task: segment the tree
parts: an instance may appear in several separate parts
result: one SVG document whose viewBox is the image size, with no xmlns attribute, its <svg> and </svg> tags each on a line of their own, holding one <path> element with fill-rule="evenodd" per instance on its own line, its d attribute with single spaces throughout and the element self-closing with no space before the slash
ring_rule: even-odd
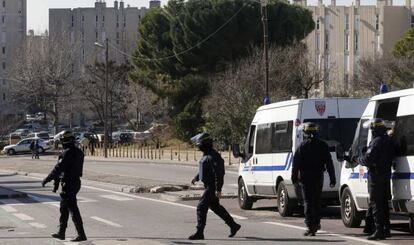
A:
<svg viewBox="0 0 414 245">
<path fill-rule="evenodd" d="M 112 128 L 114 118 L 122 118 L 125 114 L 130 103 L 131 103 L 132 99 L 129 95 L 129 87 L 128 72 L 130 68 L 128 64 L 121 64 L 119 65 L 112 61 L 108 63 L 108 107 L 108 113 L 107 117 L 110 121 L 111 127 Z M 79 90 L 83 95 L 85 101 L 89 104 L 90 108 L 98 117 L 102 125 L 104 121 L 105 101 L 105 63 L 98 62 L 92 65 L 86 65 L 83 77 L 78 84 Z"/>
<path fill-rule="evenodd" d="M 167 98 L 172 108 L 170 115 L 175 118 L 176 125 L 191 125 L 191 128 L 183 128 L 181 131 L 188 135 L 202 125 L 203 121 L 189 117 L 193 113 L 200 112 L 198 101 L 208 94 L 207 78 L 217 72 L 222 72 L 226 64 L 238 60 L 248 54 L 252 47 L 259 46 L 262 42 L 262 34 L 260 10 L 260 4 L 253 1 L 235 0 L 208 0 L 204 1 L 192 0 L 187 1 L 179 0 L 171 0 L 166 7 L 151 10 L 141 21 L 139 31 L 141 36 L 133 60 L 134 69 L 131 73 L 131 78 L 135 81 L 149 89 L 162 98 Z M 311 12 L 298 6 L 289 4 L 283 1 L 269 1 L 269 41 L 275 45 L 284 46 L 304 38 L 313 30 L 314 26 Z"/>
<path fill-rule="evenodd" d="M 62 37 L 56 37 L 44 36 L 42 40 L 35 42 L 30 42 L 17 53 L 14 60 L 11 75 L 14 84 L 12 93 L 16 103 L 29 111 L 34 109 L 46 112 L 51 115 L 54 122 L 55 133 L 57 132 L 60 115 L 59 110 L 66 104 L 70 103 L 73 92 L 75 88 L 72 85 L 75 77 L 74 68 L 78 44 L 73 43 Z"/>
<path fill-rule="evenodd" d="M 406 33 L 403 38 L 398 41 L 395 45 L 393 51 L 393 55 L 396 57 L 404 57 L 409 58 L 407 57 L 412 57 L 414 53 L 414 28 L 410 28 Z"/>
</svg>

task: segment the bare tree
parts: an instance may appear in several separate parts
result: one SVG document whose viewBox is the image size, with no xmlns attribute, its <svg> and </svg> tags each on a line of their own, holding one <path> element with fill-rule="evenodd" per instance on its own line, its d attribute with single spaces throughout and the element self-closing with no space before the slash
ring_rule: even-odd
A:
<svg viewBox="0 0 414 245">
<path fill-rule="evenodd" d="M 77 45 L 62 37 L 56 37 L 52 38 L 45 35 L 42 39 L 35 42 L 28 42 L 26 46 L 22 48 L 15 57 L 12 70 L 12 79 L 14 82 L 13 97 L 16 103 L 17 103 L 27 110 L 34 109 L 40 110 L 46 112 L 53 117 L 55 132 L 57 132 L 60 117 L 59 112 L 63 105 L 69 102 L 74 89 L 72 85 L 74 78 L 74 66 L 76 57 Z"/>
</svg>

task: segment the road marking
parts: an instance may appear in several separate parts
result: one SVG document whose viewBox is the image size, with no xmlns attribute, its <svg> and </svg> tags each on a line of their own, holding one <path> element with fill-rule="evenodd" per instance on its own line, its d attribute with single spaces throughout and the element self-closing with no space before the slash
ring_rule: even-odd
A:
<svg viewBox="0 0 414 245">
<path fill-rule="evenodd" d="M 36 228 L 45 229 L 46 227 L 46 225 L 40 223 L 32 222 L 34 223 L 30 223 L 28 224 Z"/>
<path fill-rule="evenodd" d="M 14 213 L 12 214 L 21 220 L 26 221 L 34 220 L 33 218 L 23 213 Z"/>
<path fill-rule="evenodd" d="M 59 201 L 57 201 L 57 200 L 45 197 L 42 197 L 34 195 L 28 195 L 30 198 L 39 203 L 45 203 L 49 204 L 54 203 L 59 203 Z"/>
<path fill-rule="evenodd" d="M 97 221 L 100 221 L 101 222 L 115 227 L 122 228 L 122 226 L 118 224 L 104 219 L 94 216 L 91 217 L 91 218 Z"/>
<path fill-rule="evenodd" d="M 3 206 L 0 207 L 5 210 L 5 211 L 10 213 L 17 212 L 17 210 L 11 206 L 7 205 Z"/>
<path fill-rule="evenodd" d="M 249 218 L 247 218 L 242 216 L 231 214 L 231 215 L 234 219 L 245 220 Z"/>
<path fill-rule="evenodd" d="M 100 197 L 101 197 L 113 200 L 120 201 L 126 201 L 133 200 L 132 198 L 124 197 L 116 195 L 100 195 Z"/>
<path fill-rule="evenodd" d="M 367 243 L 377 245 L 386 245 L 388 244 L 374 241 L 372 241 L 356 237 L 348 236 L 334 233 L 330 233 L 326 231 L 321 230 L 316 233 L 321 233 L 326 235 L 333 236 L 341 238 L 348 240 L 352 240 L 357 241 L 363 243 Z M 305 229 L 307 228 L 283 223 L 275 222 L 263 222 L 266 224 L 274 225 L 283 227 L 296 229 L 301 230 L 307 230 Z"/>
<path fill-rule="evenodd" d="M 62 244 L 67 245 L 79 245 L 79 242 L 65 242 Z"/>
</svg>

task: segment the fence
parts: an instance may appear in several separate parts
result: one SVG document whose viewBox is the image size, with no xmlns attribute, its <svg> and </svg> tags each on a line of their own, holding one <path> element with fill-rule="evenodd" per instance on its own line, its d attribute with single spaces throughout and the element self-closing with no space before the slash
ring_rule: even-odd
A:
<svg viewBox="0 0 414 245">
<path fill-rule="evenodd" d="M 137 159 L 160 160 L 166 160 L 188 162 L 192 162 L 200 160 L 203 154 L 195 148 L 189 148 L 183 145 L 179 145 L 174 147 L 157 147 L 149 145 L 133 144 L 109 144 L 107 151 L 108 158 L 126 158 Z M 84 147 L 83 150 L 87 156 L 104 156 L 104 148 L 102 142 L 94 147 Z M 227 165 L 231 165 L 237 162 L 236 161 L 231 154 L 231 148 L 227 151 L 220 152 L 222 157 Z"/>
</svg>

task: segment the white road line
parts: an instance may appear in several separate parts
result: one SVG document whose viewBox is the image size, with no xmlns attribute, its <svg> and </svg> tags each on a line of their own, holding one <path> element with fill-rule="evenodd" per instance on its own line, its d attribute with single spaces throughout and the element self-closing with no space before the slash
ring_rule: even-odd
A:
<svg viewBox="0 0 414 245">
<path fill-rule="evenodd" d="M 235 219 L 243 220 L 247 220 L 248 218 L 242 216 L 231 214 L 231 216 Z"/>
<path fill-rule="evenodd" d="M 77 242 L 65 242 L 62 244 L 67 245 L 79 245 L 79 243 Z"/>
<path fill-rule="evenodd" d="M 12 214 L 21 220 L 26 221 L 34 220 L 33 218 L 23 213 L 14 213 Z"/>
<path fill-rule="evenodd" d="M 124 197 L 116 195 L 100 195 L 100 197 L 101 197 L 113 200 L 120 201 L 128 201 L 133 200 L 132 198 Z"/>
<path fill-rule="evenodd" d="M 2 206 L 0 207 L 5 210 L 5 211 L 10 213 L 17 212 L 17 210 L 11 206 L 7 205 Z"/>
<path fill-rule="evenodd" d="M 36 228 L 45 229 L 46 227 L 46 225 L 39 223 L 33 222 L 28 224 Z"/>
<path fill-rule="evenodd" d="M 326 235 L 333 236 L 341 238 L 348 240 L 352 240 L 363 243 L 367 243 L 377 245 L 388 245 L 385 243 L 383 243 L 375 241 L 371 241 L 364 239 L 356 237 L 348 236 L 334 233 L 330 233 L 326 231 L 321 230 L 317 232 L 320 233 L 322 233 Z M 274 225 L 283 227 L 296 229 L 301 230 L 306 230 L 306 228 L 298 226 L 287 224 L 275 222 L 263 222 L 266 224 Z"/>
<path fill-rule="evenodd" d="M 96 216 L 92 216 L 91 219 L 93 219 L 97 221 L 99 221 L 103 223 L 108 224 L 108 225 L 120 228 L 122 228 L 122 226 L 116 223 L 100 218 Z"/>
<path fill-rule="evenodd" d="M 43 197 L 38 196 L 34 195 L 28 195 L 29 197 L 39 203 L 44 203 L 48 204 L 59 203 L 59 201 L 57 201 L 54 199 Z"/>
<path fill-rule="evenodd" d="M 111 193 L 128 197 L 136 199 L 139 199 L 149 201 L 166 204 L 175 206 L 187 208 L 196 209 L 197 207 L 192 206 L 183 204 L 166 201 L 155 199 L 143 197 L 125 193 L 115 191 L 107 190 L 95 187 L 89 186 L 83 186 L 83 187 L 94 190 Z M 234 217 L 237 219 L 248 219 L 248 218 L 232 214 L 230 215 Z"/>
</svg>

